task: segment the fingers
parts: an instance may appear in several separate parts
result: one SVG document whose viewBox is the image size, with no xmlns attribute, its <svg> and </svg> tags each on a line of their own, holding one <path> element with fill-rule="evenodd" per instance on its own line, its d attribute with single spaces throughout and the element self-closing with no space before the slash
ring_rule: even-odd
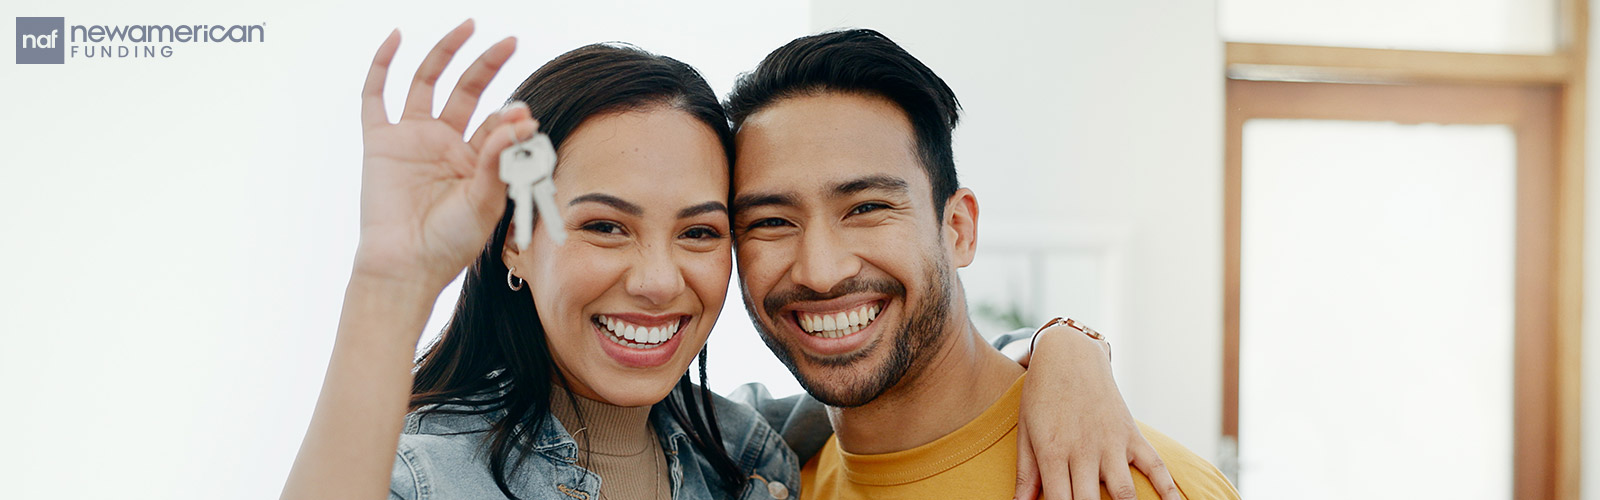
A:
<svg viewBox="0 0 1600 500">
<path fill-rule="evenodd" d="M 1091 460 L 1077 460 L 1072 462 L 1070 466 L 1071 488 L 1071 500 L 1092 500 L 1100 498 L 1099 489 L 1100 484 L 1098 463 Z M 1069 497 L 1059 497 L 1064 500 Z"/>
<path fill-rule="evenodd" d="M 1164 462 L 1149 444 L 1145 442 L 1144 446 L 1136 446 L 1132 451 L 1133 458 L 1132 462 L 1149 480 L 1151 484 L 1160 495 L 1161 500 L 1184 500 L 1182 495 Z"/>
<path fill-rule="evenodd" d="M 475 151 L 481 151 L 484 142 L 492 131 L 501 123 L 506 111 L 508 107 L 519 106 L 526 107 L 525 104 L 519 101 L 514 101 L 505 107 L 489 115 L 477 128 L 469 140 L 468 145 Z"/>
<path fill-rule="evenodd" d="M 473 21 L 468 19 L 443 37 L 427 55 L 414 76 L 402 115 L 402 119 L 426 119 L 432 117 L 432 109 L 434 86 L 437 80 L 456 52 L 473 32 Z"/>
<path fill-rule="evenodd" d="M 1016 483 L 1014 499 L 1019 500 L 1036 500 L 1041 486 L 1040 481 L 1039 467 L 1035 456 L 1026 424 L 1018 423 L 1018 457 Z"/>
<path fill-rule="evenodd" d="M 1131 472 L 1127 465 L 1126 459 L 1119 459 L 1107 457 L 1101 465 L 1102 478 L 1107 490 L 1115 500 L 1137 500 L 1137 491 L 1134 485 Z"/>
<path fill-rule="evenodd" d="M 372 61 L 362 92 L 362 102 L 361 117 L 363 129 L 378 125 L 389 124 L 383 100 L 383 91 L 388 70 L 396 52 L 400 41 L 400 33 L 396 28 L 385 40 L 380 46 Z"/>
<path fill-rule="evenodd" d="M 464 130 L 473 113 L 484 90 L 515 50 L 516 41 L 515 37 L 508 37 L 490 47 L 465 71 L 453 90 L 440 116 L 440 120 L 457 130 Z"/>
<path fill-rule="evenodd" d="M 537 129 L 537 125 L 525 107 L 512 107 L 500 113 L 501 124 L 490 130 L 483 142 L 483 147 L 478 150 L 477 168 L 472 177 L 468 182 L 469 198 L 484 220 L 492 228 L 505 208 L 506 198 L 505 185 L 499 178 L 499 158 L 502 150 L 521 140 L 531 137 Z"/>
</svg>

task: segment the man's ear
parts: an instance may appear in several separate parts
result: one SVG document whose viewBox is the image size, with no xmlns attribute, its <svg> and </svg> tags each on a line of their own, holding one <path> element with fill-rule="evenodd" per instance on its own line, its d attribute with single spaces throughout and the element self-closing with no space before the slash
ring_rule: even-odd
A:
<svg viewBox="0 0 1600 500">
<path fill-rule="evenodd" d="M 946 201 L 943 224 L 944 242 L 955 267 L 960 268 L 969 265 L 975 257 L 976 250 L 977 226 L 979 207 L 974 193 L 969 188 L 961 188 Z"/>
</svg>

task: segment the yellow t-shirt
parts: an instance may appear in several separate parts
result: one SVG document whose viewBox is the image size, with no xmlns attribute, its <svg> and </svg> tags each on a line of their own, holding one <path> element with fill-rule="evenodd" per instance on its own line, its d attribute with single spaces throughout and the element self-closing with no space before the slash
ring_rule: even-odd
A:
<svg viewBox="0 0 1600 500">
<path fill-rule="evenodd" d="M 963 499 L 1008 499 L 1014 495 L 1017 454 L 1017 425 L 1023 379 L 1019 377 L 1002 397 L 976 418 L 955 431 L 932 442 L 912 449 L 885 454 L 859 455 L 841 451 L 835 435 L 802 469 L 802 498 L 807 500 L 902 499 L 958 498 Z M 1164 461 L 1179 488 L 1189 500 L 1238 499 L 1238 493 L 1216 468 L 1176 442 L 1140 422 L 1140 430 Z M 1158 495 L 1144 475 L 1130 467 L 1139 499 L 1159 499 Z M 1102 485 L 1102 498 L 1111 498 Z"/>
</svg>

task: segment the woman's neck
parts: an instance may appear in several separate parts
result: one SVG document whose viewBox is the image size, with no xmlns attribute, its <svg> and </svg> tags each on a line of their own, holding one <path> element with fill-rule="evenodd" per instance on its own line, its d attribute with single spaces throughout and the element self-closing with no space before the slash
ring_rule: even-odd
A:
<svg viewBox="0 0 1600 500">
<path fill-rule="evenodd" d="M 650 406 L 636 407 L 622 407 L 582 397 L 564 389 L 558 385 L 553 385 L 551 396 L 551 412 L 574 439 L 582 450 L 592 453 L 616 456 L 631 456 L 648 449 L 659 447 L 649 422 Z"/>
</svg>

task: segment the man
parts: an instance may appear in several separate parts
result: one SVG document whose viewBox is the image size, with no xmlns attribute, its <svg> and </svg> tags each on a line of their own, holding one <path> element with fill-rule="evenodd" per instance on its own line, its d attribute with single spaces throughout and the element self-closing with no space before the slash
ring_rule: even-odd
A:
<svg viewBox="0 0 1600 500">
<path fill-rule="evenodd" d="M 884 36 L 872 30 L 848 30 L 803 37 L 777 49 L 737 83 L 729 99 L 739 153 L 733 176 L 734 226 L 741 287 L 748 310 L 764 340 L 814 398 L 826 405 L 834 434 L 803 469 L 803 495 L 808 498 L 1005 498 L 1015 492 L 1018 411 L 1025 370 L 985 342 L 971 322 L 957 271 L 975 256 L 978 212 L 975 195 L 957 183 L 950 141 L 960 107 L 952 90 L 927 67 Z M 1144 431 L 1188 499 L 1238 497 L 1217 469 L 1165 436 L 1145 427 Z M 1097 477 L 1072 477 L 1073 498 L 1085 498 L 1100 488 Z M 1135 470 L 1139 498 L 1158 498 L 1148 481 Z"/>
</svg>

